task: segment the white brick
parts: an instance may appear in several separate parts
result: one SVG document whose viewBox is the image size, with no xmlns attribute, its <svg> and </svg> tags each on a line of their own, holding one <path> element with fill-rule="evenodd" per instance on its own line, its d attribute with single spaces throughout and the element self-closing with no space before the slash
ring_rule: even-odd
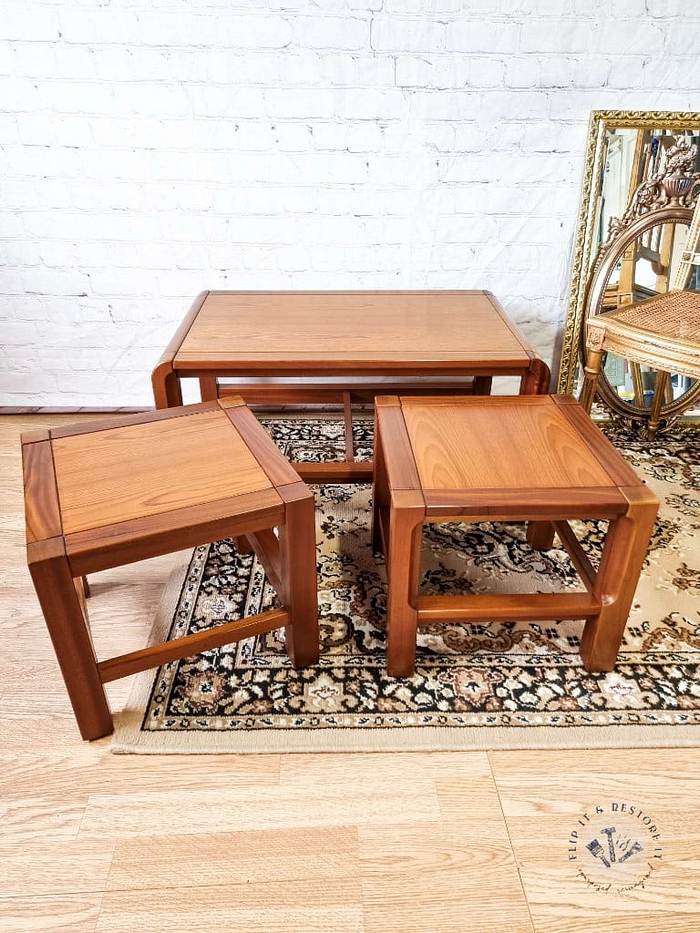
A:
<svg viewBox="0 0 700 933">
<path fill-rule="evenodd" d="M 11 57 L 12 65 L 11 70 L 5 73 L 13 73 L 24 77 L 39 78 L 55 77 L 57 70 L 55 50 L 55 43 L 45 42 L 22 42 L 13 44 Z M 4 49 L 11 50 L 7 44 Z"/>
<path fill-rule="evenodd" d="M 526 53 L 539 53 L 580 54 L 598 51 L 604 29 L 602 25 L 591 21 L 575 20 L 560 20 L 548 28 L 543 28 L 543 24 L 536 19 L 526 19 L 522 26 L 520 41 L 520 51 Z"/>
<path fill-rule="evenodd" d="M 311 142 L 315 150 L 343 150 L 348 148 L 348 138 L 349 128 L 346 122 L 315 122 L 310 128 L 300 127 L 310 134 L 305 147 L 309 149 Z M 369 147 L 374 150 L 375 145 Z"/>
<path fill-rule="evenodd" d="M 431 85 L 432 64 L 428 60 L 417 58 L 398 57 L 396 61 L 396 85 L 402 87 L 421 87 Z"/>
<path fill-rule="evenodd" d="M 365 20 L 346 17 L 315 16 L 311 17 L 299 16 L 293 19 L 293 34 L 295 44 L 301 48 L 334 49 L 359 50 L 367 49 L 369 41 L 369 24 Z"/>
<path fill-rule="evenodd" d="M 404 112 L 406 108 L 405 100 L 401 91 L 395 89 L 378 91 L 370 88 L 346 89 L 340 90 L 335 94 L 336 114 L 345 120 L 389 120 Z"/>
<path fill-rule="evenodd" d="M 447 50 L 474 53 L 484 52 L 492 56 L 496 53 L 513 53 L 517 52 L 520 29 L 520 25 L 505 20 L 493 22 L 478 19 L 457 21 L 450 24 L 447 30 Z"/>
<path fill-rule="evenodd" d="M 383 135 L 381 127 L 375 123 L 364 122 L 350 125 L 347 129 L 347 147 L 350 152 L 367 152 L 378 151 L 381 147 Z"/>
<path fill-rule="evenodd" d="M 540 63 L 538 56 L 530 55 L 532 56 L 515 57 L 509 58 L 506 64 L 505 75 L 505 85 L 512 88 L 531 88 L 541 86 Z"/>
<path fill-rule="evenodd" d="M 56 41 L 59 37 L 59 24 L 57 12 L 48 8 L 33 9 L 31 4 L 23 5 L 14 3 L 6 4 L 3 12 L 2 31 L 3 40 L 26 40 L 35 42 L 46 41 Z"/>
<path fill-rule="evenodd" d="M 402 51 L 406 52 L 439 51 L 445 49 L 445 24 L 423 17 L 416 19 L 407 19 L 396 17 L 390 19 L 373 18 L 371 29 L 371 47 L 377 51 Z"/>
<path fill-rule="evenodd" d="M 329 118 L 334 116 L 336 111 L 336 96 L 332 91 L 324 89 L 276 89 L 266 91 L 265 96 L 267 115 L 272 118 L 288 117 L 299 118 Z"/>
<path fill-rule="evenodd" d="M 654 49 L 643 47 L 644 52 L 655 51 L 659 52 L 663 43 L 672 50 L 675 55 L 697 55 L 700 44 L 700 18 L 696 7 L 694 9 L 694 20 L 688 21 L 675 21 L 664 26 L 664 32 L 655 24 L 649 24 L 649 35 L 654 28 Z M 638 42 L 634 46 L 635 50 L 642 51 Z"/>
</svg>

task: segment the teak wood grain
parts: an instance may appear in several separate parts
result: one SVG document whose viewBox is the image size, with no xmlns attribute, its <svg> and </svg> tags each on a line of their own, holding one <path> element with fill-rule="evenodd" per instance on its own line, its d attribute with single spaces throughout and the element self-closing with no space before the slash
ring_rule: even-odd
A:
<svg viewBox="0 0 700 933">
<path fill-rule="evenodd" d="M 292 368 L 295 364 L 334 363 L 339 369 L 358 365 L 372 369 L 393 369 L 417 362 L 436 369 L 464 370 L 471 364 L 483 364 L 497 370 L 527 368 L 534 354 L 506 319 L 495 299 L 482 291 L 330 292 L 211 292 L 207 295 L 174 357 L 174 369 L 197 368 L 203 359 L 211 370 L 231 364 L 244 364 L 247 369 Z"/>
<path fill-rule="evenodd" d="M 613 486 L 614 482 L 595 454 L 581 443 L 580 435 L 553 400 L 548 397 L 532 397 L 533 404 L 522 404 L 519 399 L 492 399 L 470 398 L 448 403 L 429 404 L 417 397 L 402 400 L 402 411 L 423 488 L 427 490 L 512 489 L 569 489 Z"/>
<path fill-rule="evenodd" d="M 200 411 L 196 417 L 178 417 L 54 439 L 53 446 L 64 530 L 67 535 L 193 506 L 269 488 L 272 484 L 237 431 L 231 427 L 225 413 L 217 409 Z M 202 469 L 201 457 L 206 451 L 206 468 Z"/>
<path fill-rule="evenodd" d="M 22 440 L 28 565 L 83 739 L 93 739 L 111 732 L 112 720 L 102 684 L 216 646 L 284 626 L 288 653 L 296 667 L 314 663 L 318 657 L 318 634 L 313 496 L 239 398 L 229 398 L 132 419 L 130 423 L 107 421 L 59 430 L 47 439 L 35 432 Z M 284 607 L 247 619 L 235 620 L 204 632 L 97 661 L 88 629 L 85 600 L 90 591 L 83 575 L 225 538 L 236 537 L 243 547 L 253 542 Z M 279 527 L 279 543 L 271 529 Z"/>
</svg>

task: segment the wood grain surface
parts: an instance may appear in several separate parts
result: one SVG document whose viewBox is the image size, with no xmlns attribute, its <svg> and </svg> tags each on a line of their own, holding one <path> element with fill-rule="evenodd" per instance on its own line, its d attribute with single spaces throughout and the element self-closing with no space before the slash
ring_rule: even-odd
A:
<svg viewBox="0 0 700 933">
<path fill-rule="evenodd" d="M 71 534 L 269 488 L 271 483 L 223 411 L 210 411 L 188 418 L 177 418 L 93 433 L 54 439 L 53 444 L 57 479 L 65 534 Z M 206 459 L 206 469 L 201 468 L 203 455 Z"/>
<path fill-rule="evenodd" d="M 422 483 L 425 489 L 508 489 L 602 487 L 615 485 L 610 476 L 600 465 L 596 456 L 581 440 L 580 435 L 549 396 L 533 396 L 523 405 L 521 398 L 510 400 L 499 398 L 469 398 L 438 403 L 416 398 L 402 398 L 402 409 Z"/>
<path fill-rule="evenodd" d="M 295 363 L 332 361 L 340 368 L 354 363 L 379 364 L 378 368 L 395 368 L 389 364 L 419 362 L 439 368 L 468 369 L 484 361 L 488 372 L 527 367 L 534 354 L 500 310 L 493 297 L 482 291 L 332 292 L 231 292 L 213 291 L 208 294 L 173 360 L 174 369 L 196 368 L 204 361 L 209 369 L 225 368 L 227 363 L 246 364 L 247 368 L 278 366 L 284 369 Z"/>
<path fill-rule="evenodd" d="M 0 622 L 2 629 L 0 712 L 0 929 L 25 933 L 40 931 L 170 933 L 209 925 L 224 933 L 287 929 L 344 933 L 593 933 L 691 933 L 700 928 L 700 748 L 671 748 L 374 754 L 219 755 L 110 755 L 108 739 L 85 745 L 80 739 L 26 569 L 19 432 L 76 421 L 74 415 L 0 418 L 0 518 L 4 543 Z M 571 826 L 585 809 L 609 800 L 636 802 L 653 814 L 662 831 L 663 865 L 649 886 L 624 894 L 591 891 L 571 869 L 567 850 Z M 145 644 L 153 613 L 176 556 L 170 555 L 91 576 L 90 620 L 98 656 L 132 651 Z M 127 679 L 107 685 L 113 710 L 122 709 L 132 684 Z M 147 832 L 138 833 L 133 805 L 146 816 Z M 245 817 L 239 826 L 227 811 L 229 800 Z"/>
</svg>

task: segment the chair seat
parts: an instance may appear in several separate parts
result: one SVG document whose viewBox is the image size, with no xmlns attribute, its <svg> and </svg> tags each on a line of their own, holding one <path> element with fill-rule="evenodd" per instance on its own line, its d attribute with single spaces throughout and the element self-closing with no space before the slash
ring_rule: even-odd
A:
<svg viewBox="0 0 700 933">
<path fill-rule="evenodd" d="M 595 316 L 588 321 L 587 345 L 590 349 L 616 353 L 624 358 L 657 370 L 700 378 L 700 293 L 691 291 L 673 291 L 664 295 Z"/>
<path fill-rule="evenodd" d="M 665 294 L 597 316 L 588 323 L 593 324 L 603 319 L 607 327 L 613 327 L 617 324 L 622 324 L 629 328 L 641 329 L 672 340 L 700 341 L 700 292 L 688 291 L 672 291 Z"/>
</svg>

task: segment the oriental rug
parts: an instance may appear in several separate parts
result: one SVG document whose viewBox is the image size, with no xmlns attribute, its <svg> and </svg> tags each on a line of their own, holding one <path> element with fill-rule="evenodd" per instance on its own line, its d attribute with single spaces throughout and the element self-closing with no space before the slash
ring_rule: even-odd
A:
<svg viewBox="0 0 700 933">
<path fill-rule="evenodd" d="M 416 674 L 409 679 L 392 679 L 385 674 L 385 567 L 370 545 L 370 486 L 316 486 L 321 659 L 316 667 L 296 671 L 289 665 L 281 630 L 207 652 L 139 675 L 127 709 L 117 716 L 113 752 L 178 753 L 433 750 L 460 749 L 676 746 L 700 744 L 700 429 L 683 424 L 651 443 L 616 426 L 606 427 L 609 438 L 661 499 L 661 510 L 615 671 L 607 674 L 587 674 L 577 652 L 583 622 L 444 625 L 420 630 Z M 559 543 L 549 552 L 535 552 L 526 545 L 524 525 L 437 524 L 425 528 L 421 580 L 425 592 L 545 592 L 584 589 Z M 254 555 L 239 555 L 230 540 L 196 548 L 170 582 L 155 620 L 152 641 L 176 637 L 271 607 L 276 597 Z M 343 427 L 341 421 L 291 418 L 263 421 L 291 460 L 342 459 Z M 588 555 L 596 564 L 605 527 L 603 522 L 573 523 Z M 359 456 L 371 457 L 372 422 L 359 419 L 354 428 Z"/>
</svg>

